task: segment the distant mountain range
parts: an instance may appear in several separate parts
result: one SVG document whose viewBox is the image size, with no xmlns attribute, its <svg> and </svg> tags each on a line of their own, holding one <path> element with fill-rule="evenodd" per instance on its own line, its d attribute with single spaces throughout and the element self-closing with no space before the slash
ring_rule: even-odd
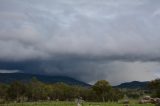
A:
<svg viewBox="0 0 160 106">
<path fill-rule="evenodd" d="M 35 74 L 21 73 L 0 73 L 0 82 L 3 83 L 10 83 L 17 80 L 20 81 L 27 82 L 31 81 L 31 79 L 35 77 L 37 79 L 42 82 L 47 83 L 61 83 L 59 82 L 65 83 L 71 85 L 78 85 L 87 87 L 92 85 L 90 85 L 84 82 L 77 80 L 76 79 L 64 76 L 56 76 L 40 75 Z"/>
<path fill-rule="evenodd" d="M 146 89 L 148 84 L 148 81 L 143 82 L 137 81 L 131 81 L 133 82 L 129 82 L 123 83 L 117 86 L 114 87 L 119 88 L 135 89 Z"/>
<path fill-rule="evenodd" d="M 3 83 L 10 83 L 17 80 L 20 81 L 27 82 L 31 81 L 31 79 L 35 77 L 36 78 L 40 81 L 46 83 L 61 83 L 59 82 L 65 83 L 71 85 L 78 85 L 87 87 L 91 87 L 92 86 L 84 82 L 77 80 L 76 79 L 64 76 L 57 76 L 41 75 L 34 74 L 24 73 L 0 73 L 0 82 Z M 120 88 L 135 89 L 145 89 L 147 86 L 148 82 L 143 82 L 135 81 L 131 81 L 133 82 L 128 82 L 120 84 L 121 85 L 113 86 L 116 88 Z"/>
</svg>

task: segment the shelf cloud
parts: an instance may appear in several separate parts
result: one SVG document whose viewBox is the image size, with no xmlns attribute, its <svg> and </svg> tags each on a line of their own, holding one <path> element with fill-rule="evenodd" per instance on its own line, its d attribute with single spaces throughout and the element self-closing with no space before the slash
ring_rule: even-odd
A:
<svg viewBox="0 0 160 106">
<path fill-rule="evenodd" d="M 120 0 L 80 0 L 82 1 L 74 0 L 33 0 L 16 0 L 12 1 L 8 0 L 0 0 L 0 70 L 8 70 L 13 71 L 17 70 L 20 72 L 35 73 L 59 75 L 66 75 L 90 83 L 94 83 L 96 80 L 103 79 L 109 80 L 111 83 L 116 84 L 126 81 L 138 80 L 142 81 L 149 80 L 159 77 L 160 65 L 159 67 L 160 57 L 160 4 L 159 0 Z"/>
</svg>

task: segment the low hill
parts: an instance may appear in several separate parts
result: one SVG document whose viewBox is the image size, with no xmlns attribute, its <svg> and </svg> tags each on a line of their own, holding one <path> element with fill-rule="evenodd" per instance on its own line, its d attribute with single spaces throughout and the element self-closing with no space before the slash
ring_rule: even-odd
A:
<svg viewBox="0 0 160 106">
<path fill-rule="evenodd" d="M 147 87 L 148 82 L 147 81 L 143 82 L 137 81 L 131 81 L 133 82 L 128 82 L 120 84 L 120 85 L 114 87 L 121 88 L 134 89 L 146 89 Z"/>
<path fill-rule="evenodd" d="M 75 85 L 86 86 L 86 87 L 90 86 L 90 85 L 84 82 L 77 80 L 76 79 L 64 76 L 55 76 L 39 75 L 35 74 L 21 73 L 0 73 L 0 82 L 3 83 L 10 83 L 17 80 L 19 81 L 28 82 L 33 78 L 35 77 L 36 78 L 40 81 L 46 83 L 61 83 L 59 82 L 65 83 L 71 85 Z"/>
</svg>

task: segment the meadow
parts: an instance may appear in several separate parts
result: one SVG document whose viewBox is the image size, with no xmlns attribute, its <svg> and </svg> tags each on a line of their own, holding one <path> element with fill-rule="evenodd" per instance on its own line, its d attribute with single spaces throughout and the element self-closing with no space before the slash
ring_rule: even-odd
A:
<svg viewBox="0 0 160 106">
<path fill-rule="evenodd" d="M 62 102 L 58 101 L 60 102 L 33 102 L 19 103 L 12 103 L 4 104 L 0 104 L 0 106 L 76 106 L 78 105 L 74 102 Z M 81 105 L 83 106 L 124 106 L 124 104 L 119 103 L 115 103 L 105 102 L 107 103 L 99 102 L 86 102 Z M 154 104 L 143 104 L 133 103 L 133 102 L 128 105 L 130 106 L 154 106 Z"/>
</svg>

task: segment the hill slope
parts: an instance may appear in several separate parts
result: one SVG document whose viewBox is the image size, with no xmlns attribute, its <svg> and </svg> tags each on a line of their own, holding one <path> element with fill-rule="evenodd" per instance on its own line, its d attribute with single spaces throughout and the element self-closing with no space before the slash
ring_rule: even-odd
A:
<svg viewBox="0 0 160 106">
<path fill-rule="evenodd" d="M 128 82 L 120 84 L 120 85 L 114 87 L 121 88 L 135 89 L 145 89 L 147 86 L 148 82 L 147 81 L 145 82 L 135 81 L 131 81 L 133 82 Z"/>
<path fill-rule="evenodd" d="M 34 74 L 22 73 L 0 73 L 0 82 L 3 83 L 10 83 L 17 80 L 19 81 L 28 82 L 34 77 L 38 79 L 40 81 L 46 83 L 57 83 L 61 82 L 71 85 L 76 85 L 87 86 L 91 86 L 88 84 L 83 82 L 69 77 L 63 76 L 55 76 L 39 75 Z"/>
</svg>

